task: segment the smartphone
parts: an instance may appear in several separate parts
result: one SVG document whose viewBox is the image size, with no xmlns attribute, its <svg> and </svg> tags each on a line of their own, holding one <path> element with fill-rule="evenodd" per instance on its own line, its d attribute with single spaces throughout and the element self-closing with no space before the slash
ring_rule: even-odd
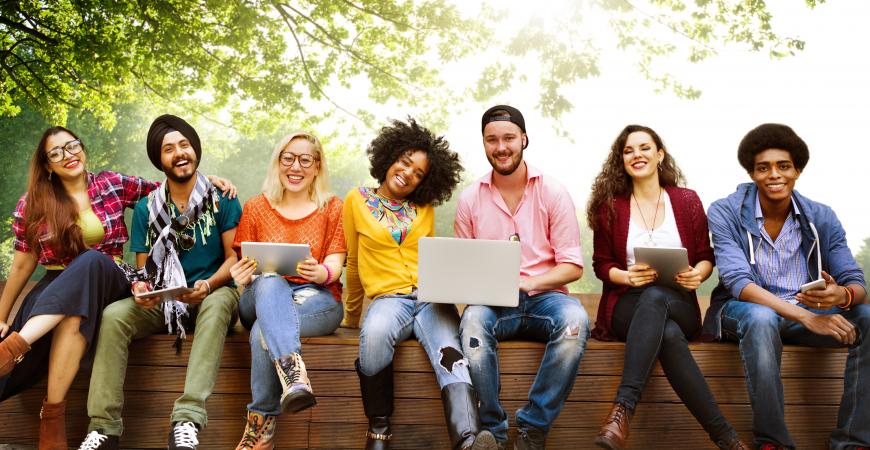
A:
<svg viewBox="0 0 870 450">
<path fill-rule="evenodd" d="M 800 292 L 805 293 L 810 290 L 817 289 L 824 289 L 826 284 L 825 279 L 822 278 L 806 283 L 800 286 Z"/>
</svg>

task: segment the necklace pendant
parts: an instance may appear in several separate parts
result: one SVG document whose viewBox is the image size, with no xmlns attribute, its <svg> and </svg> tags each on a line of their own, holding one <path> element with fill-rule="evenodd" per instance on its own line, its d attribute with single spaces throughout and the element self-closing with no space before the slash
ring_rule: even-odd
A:
<svg viewBox="0 0 870 450">
<path fill-rule="evenodd" d="M 644 246 L 649 247 L 657 247 L 657 245 L 654 240 L 650 237 L 649 237 L 644 244 Z"/>
</svg>

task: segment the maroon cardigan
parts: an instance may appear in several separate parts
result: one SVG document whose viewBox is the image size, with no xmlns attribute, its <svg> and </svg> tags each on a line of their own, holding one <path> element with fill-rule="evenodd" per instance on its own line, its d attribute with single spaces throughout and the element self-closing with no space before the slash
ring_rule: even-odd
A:
<svg viewBox="0 0 870 450">
<path fill-rule="evenodd" d="M 613 267 L 626 271 L 626 249 L 630 216 L 630 196 L 614 198 L 613 203 L 615 212 L 613 220 L 608 220 L 606 206 L 602 206 L 596 213 L 597 229 L 594 233 L 593 268 L 597 277 L 603 281 L 603 291 L 599 305 L 596 323 L 591 335 L 596 339 L 610 341 L 617 339 L 612 330 L 612 315 L 619 296 L 629 288 L 610 282 L 609 273 Z M 689 189 L 677 187 L 664 188 L 669 196 L 680 238 L 687 251 L 689 263 L 693 266 L 704 260 L 715 263 L 713 251 L 710 244 L 707 220 L 703 205 L 696 193 Z M 693 291 L 691 295 L 694 300 L 699 329 L 701 320 L 696 294 Z"/>
</svg>

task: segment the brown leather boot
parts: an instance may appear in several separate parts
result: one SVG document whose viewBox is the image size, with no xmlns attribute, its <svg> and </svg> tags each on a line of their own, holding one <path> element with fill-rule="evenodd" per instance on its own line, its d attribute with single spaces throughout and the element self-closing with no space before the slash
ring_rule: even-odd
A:
<svg viewBox="0 0 870 450">
<path fill-rule="evenodd" d="M 0 344 L 0 377 L 1 377 L 11 372 L 15 365 L 22 360 L 24 354 L 30 350 L 30 345 L 16 332 L 11 332 Z"/>
<path fill-rule="evenodd" d="M 600 430 L 595 440 L 595 444 L 600 447 L 611 450 L 625 450 L 629 433 L 630 422 L 633 412 L 628 410 L 625 406 L 619 403 L 615 403 L 612 408 L 607 418 L 605 423 Z"/>
<path fill-rule="evenodd" d="M 39 443 L 38 450 L 68 450 L 65 426 L 65 400 L 54 404 L 48 403 L 44 400 L 40 414 L 40 424 Z"/>
</svg>

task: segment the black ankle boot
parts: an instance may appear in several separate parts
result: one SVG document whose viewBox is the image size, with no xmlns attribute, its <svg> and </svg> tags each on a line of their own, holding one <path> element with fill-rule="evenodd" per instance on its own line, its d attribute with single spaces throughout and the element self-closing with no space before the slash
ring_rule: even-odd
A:
<svg viewBox="0 0 870 450">
<path fill-rule="evenodd" d="M 476 393 L 471 384 L 458 382 L 447 385 L 442 389 L 441 394 L 452 450 L 496 450 L 498 445 L 493 435 L 488 430 L 481 431 L 481 427 L 478 412 L 478 401 Z"/>
<path fill-rule="evenodd" d="M 391 437 L 390 424 L 389 420 L 393 410 L 394 387 L 393 380 L 392 363 L 373 376 L 367 376 L 361 372 L 358 358 L 355 363 L 357 373 L 359 377 L 361 393 L 365 413 L 369 420 L 369 428 L 367 435 L 366 450 L 388 450 Z"/>
</svg>

